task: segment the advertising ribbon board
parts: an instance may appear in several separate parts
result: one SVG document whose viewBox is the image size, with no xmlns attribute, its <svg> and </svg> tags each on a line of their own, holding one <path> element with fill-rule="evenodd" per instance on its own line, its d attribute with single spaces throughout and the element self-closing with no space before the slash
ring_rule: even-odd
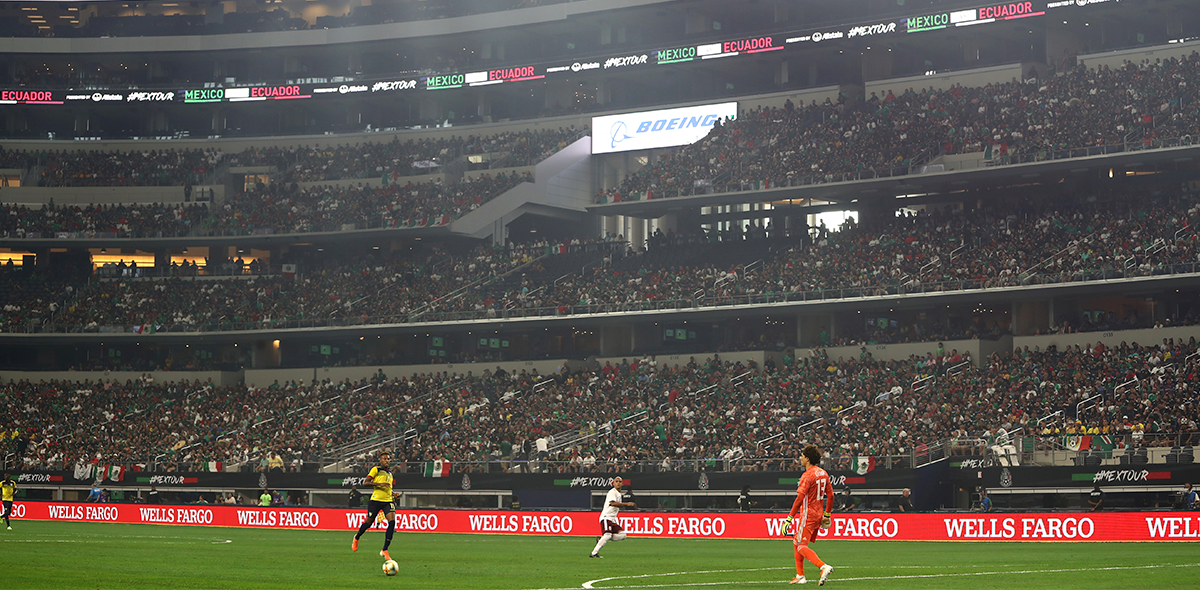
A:
<svg viewBox="0 0 1200 590">
<path fill-rule="evenodd" d="M 1084 513 L 925 514 L 881 513 L 834 514 L 831 528 L 820 532 L 820 538 L 846 540 L 981 541 L 1200 541 L 1200 514 L 1192 512 Z M 269 508 L 230 506 L 161 506 L 21 501 L 13 505 L 14 518 L 44 521 L 96 522 L 356 531 L 366 517 L 366 511 L 337 508 Z M 402 532 L 472 533 L 593 537 L 599 533 L 598 512 L 466 510 L 397 510 L 396 529 Z M 647 537 L 757 539 L 785 538 L 783 529 L 785 513 L 676 513 L 625 511 L 619 517 L 628 534 Z M 373 528 L 382 528 L 386 524 L 374 523 Z"/>
</svg>

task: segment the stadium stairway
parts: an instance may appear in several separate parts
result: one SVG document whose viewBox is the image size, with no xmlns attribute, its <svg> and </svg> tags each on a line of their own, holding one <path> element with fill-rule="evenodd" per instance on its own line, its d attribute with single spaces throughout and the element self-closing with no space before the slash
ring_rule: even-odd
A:
<svg viewBox="0 0 1200 590">
<path fill-rule="evenodd" d="M 493 243 L 503 244 L 504 226 L 527 213 L 566 219 L 582 218 L 586 216 L 585 208 L 591 203 L 590 174 L 591 137 L 584 136 L 535 165 L 534 182 L 522 183 L 453 222 L 450 229 L 454 233 L 479 239 L 492 237 Z"/>
</svg>

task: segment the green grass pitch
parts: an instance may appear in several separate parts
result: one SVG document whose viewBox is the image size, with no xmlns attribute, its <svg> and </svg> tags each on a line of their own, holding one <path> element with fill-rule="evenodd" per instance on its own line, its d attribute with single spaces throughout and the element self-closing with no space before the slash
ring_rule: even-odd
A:
<svg viewBox="0 0 1200 590">
<path fill-rule="evenodd" d="M 630 538 L 603 548 L 604 559 L 588 559 L 594 538 L 435 534 L 396 534 L 390 553 L 402 567 L 399 575 L 388 579 L 381 570 L 382 533 L 369 531 L 356 554 L 350 551 L 351 533 L 141 525 L 14 521 L 14 531 L 0 530 L 0 581 L 6 588 L 315 588 L 440 588 L 499 589 L 592 588 L 778 588 L 794 575 L 790 541 L 702 540 Z M 836 568 L 828 587 L 849 589 L 964 588 L 1042 589 L 1193 588 L 1200 586 L 1200 543 L 958 543 L 822 541 L 813 544 L 821 557 Z M 811 584 L 815 584 L 816 568 L 807 564 Z"/>
</svg>

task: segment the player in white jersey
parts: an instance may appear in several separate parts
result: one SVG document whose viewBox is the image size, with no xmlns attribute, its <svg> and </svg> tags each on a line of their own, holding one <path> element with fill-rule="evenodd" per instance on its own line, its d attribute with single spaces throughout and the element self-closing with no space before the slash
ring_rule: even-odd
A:
<svg viewBox="0 0 1200 590">
<path fill-rule="evenodd" d="M 626 534 L 619 523 L 618 516 L 620 508 L 636 508 L 636 504 L 632 502 L 623 502 L 623 496 L 622 491 L 623 481 L 621 477 L 613 477 L 612 482 L 612 487 L 606 495 L 599 521 L 601 525 L 602 534 L 598 539 L 597 543 L 590 555 L 591 558 L 602 558 L 598 551 L 609 541 L 620 541 L 626 539 Z"/>
</svg>

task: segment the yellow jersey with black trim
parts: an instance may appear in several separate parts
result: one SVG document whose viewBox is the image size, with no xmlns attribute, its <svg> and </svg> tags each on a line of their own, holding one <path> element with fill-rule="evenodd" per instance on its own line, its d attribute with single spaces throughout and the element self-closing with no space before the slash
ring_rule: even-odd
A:
<svg viewBox="0 0 1200 590">
<path fill-rule="evenodd" d="M 10 480 L 6 481 L 0 482 L 0 494 L 2 501 L 13 501 L 16 488 L 14 482 Z"/>
<path fill-rule="evenodd" d="M 368 482 L 373 483 L 375 487 L 370 499 L 374 501 L 385 502 L 393 502 L 393 494 L 392 490 L 393 478 L 390 472 L 378 466 L 372 468 L 367 477 Z"/>
</svg>

